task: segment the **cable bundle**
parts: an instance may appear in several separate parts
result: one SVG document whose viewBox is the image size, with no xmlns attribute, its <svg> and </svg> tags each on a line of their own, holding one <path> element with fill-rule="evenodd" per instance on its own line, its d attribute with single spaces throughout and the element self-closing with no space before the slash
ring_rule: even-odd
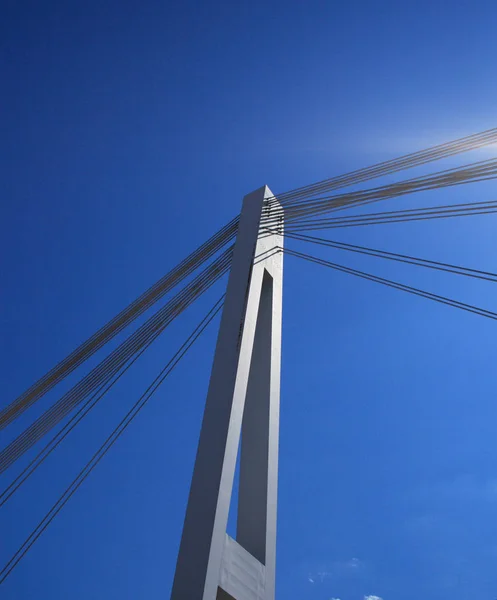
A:
<svg viewBox="0 0 497 600">
<path fill-rule="evenodd" d="M 53 520 L 75 492 L 142 409 L 164 381 L 222 308 L 223 295 L 214 305 L 183 344 L 131 408 L 62 494 L 0 572 L 0 584 L 4 582 L 11 572 Z"/>
<path fill-rule="evenodd" d="M 0 474 L 4 471 L 65 417 L 89 395 L 106 385 L 126 364 L 136 354 L 152 340 L 156 339 L 164 329 L 214 283 L 228 271 L 231 263 L 232 251 L 230 247 L 155 314 L 151 317 L 109 355 L 45 412 L 29 427 L 0 452 Z"/>
<path fill-rule="evenodd" d="M 290 227 L 304 218 L 324 214 L 341 208 L 362 205 L 378 201 L 410 194 L 421 191 L 431 190 L 463 184 L 489 180 L 497 178 L 497 158 L 474 163 L 458 168 L 450 169 L 433 174 L 365 190 L 319 198 L 299 203 L 294 206 L 284 209 L 285 219 L 285 227 Z M 277 226 L 276 221 L 279 215 L 265 217 L 261 223 L 272 232 Z"/>
<path fill-rule="evenodd" d="M 238 225 L 238 216 L 227 224 L 138 298 L 116 316 L 47 373 L 9 405 L 0 412 L 0 430 L 8 425 L 34 403 L 121 331 L 130 324 L 161 298 L 213 256 L 235 237 Z"/>
<path fill-rule="evenodd" d="M 296 222 L 285 226 L 285 233 L 292 232 L 318 230 L 393 223 L 459 217 L 497 213 L 497 201 L 488 201 L 462 204 L 446 205 L 417 209 L 410 209 L 395 211 L 386 211 L 374 213 L 365 213 L 360 215 L 339 217 Z"/>
<path fill-rule="evenodd" d="M 286 237 L 300 241 L 310 242 L 319 245 L 333 248 L 394 261 L 423 267 L 469 277 L 493 282 L 497 282 L 497 273 L 494 273 L 433 260 L 429 260 L 417 257 L 369 248 L 362 246 L 340 242 L 328 240 L 311 236 L 299 234 L 287 233 Z"/>
<path fill-rule="evenodd" d="M 495 312 L 449 298 L 384 278 L 362 271 L 331 262 L 314 256 L 289 249 L 285 249 L 285 253 L 307 261 L 368 280 L 385 285 L 389 287 L 403 291 L 463 310 L 497 321 L 497 313 Z"/>
<path fill-rule="evenodd" d="M 360 169 L 344 175 L 338 176 L 286 192 L 278 195 L 277 201 L 286 208 L 293 204 L 331 190 L 342 188 L 407 169 L 476 149 L 497 143 L 497 127 L 480 133 L 474 134 L 449 142 L 403 156 L 399 158 L 390 160 L 368 167 Z M 275 202 L 276 197 L 268 200 Z"/>
</svg>

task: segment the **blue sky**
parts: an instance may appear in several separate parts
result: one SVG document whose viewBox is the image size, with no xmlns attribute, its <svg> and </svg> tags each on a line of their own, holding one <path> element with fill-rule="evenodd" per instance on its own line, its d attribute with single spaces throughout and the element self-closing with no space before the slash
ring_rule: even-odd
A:
<svg viewBox="0 0 497 600">
<path fill-rule="evenodd" d="M 497 7 L 491 2 L 292 2 L 83 2 L 7 2 L 1 19 L 2 129 L 0 251 L 2 258 L 2 404 L 6 404 L 238 212 L 243 195 L 265 183 L 278 192 L 494 126 L 497 85 L 495 71 Z M 286 257 L 285 270 L 277 598 L 283 600 L 362 600 L 369 595 L 389 600 L 495 599 L 497 592 L 497 466 L 494 348 L 496 325 L 490 321 Z M 4 599 L 167 598 L 170 590 L 216 333 L 212 326 L 4 584 Z M 180 318 L 130 375 L 0 513 L 0 559 L 5 562 L 223 289 L 221 285 Z M 337 239 L 495 271 L 495 216 L 340 230 Z M 311 249 L 317 255 L 495 310 L 497 295 L 491 285 L 325 249 Z M 415 195 L 383 204 L 385 209 L 493 199 L 493 183 Z M 6 442 L 58 396 L 58 391 L 1 436 Z M 487 151 L 442 163 L 448 167 L 493 155 Z"/>
</svg>

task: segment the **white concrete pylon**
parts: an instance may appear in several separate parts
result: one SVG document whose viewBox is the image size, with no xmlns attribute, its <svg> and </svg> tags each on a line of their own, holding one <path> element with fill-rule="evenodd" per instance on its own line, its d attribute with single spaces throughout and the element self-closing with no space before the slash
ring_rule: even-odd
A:
<svg viewBox="0 0 497 600">
<path fill-rule="evenodd" d="M 279 420 L 283 257 L 282 250 L 283 210 L 273 199 L 269 205 L 266 200 L 274 196 L 265 185 L 244 198 L 239 227 L 211 375 L 172 592 L 171 600 L 274 600 L 275 582 L 277 486 Z M 240 477 L 236 540 L 229 537 L 226 530 L 240 437 L 241 435 Z M 259 231 L 263 210 L 279 217 L 278 234 L 269 235 Z"/>
</svg>

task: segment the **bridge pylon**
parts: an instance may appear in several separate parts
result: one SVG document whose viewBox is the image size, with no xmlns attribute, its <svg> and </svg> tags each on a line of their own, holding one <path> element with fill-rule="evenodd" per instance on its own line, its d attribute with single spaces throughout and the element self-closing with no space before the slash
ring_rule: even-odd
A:
<svg viewBox="0 0 497 600">
<path fill-rule="evenodd" d="M 211 374 L 173 586 L 171 600 L 274 600 L 275 590 L 277 495 L 283 266 L 283 211 L 268 187 L 264 186 L 244 198 Z M 239 447 L 240 451 L 240 472 L 236 540 L 227 535 L 226 530 Z M 260 227 L 262 214 L 276 217 L 277 233 L 269 234 Z"/>
</svg>

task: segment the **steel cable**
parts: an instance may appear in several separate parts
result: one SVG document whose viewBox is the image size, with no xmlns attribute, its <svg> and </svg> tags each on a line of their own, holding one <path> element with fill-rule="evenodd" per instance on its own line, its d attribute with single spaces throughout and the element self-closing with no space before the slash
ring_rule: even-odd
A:
<svg viewBox="0 0 497 600">
<path fill-rule="evenodd" d="M 75 492 L 142 409 L 182 358 L 204 331 L 220 310 L 222 306 L 224 295 L 215 304 L 172 358 L 138 400 L 131 408 L 108 437 L 65 490 L 24 542 L 11 558 L 0 572 L 0 584 L 2 584 L 9 575 Z"/>
<path fill-rule="evenodd" d="M 172 321 L 179 314 L 184 310 L 211 285 L 228 271 L 231 260 L 232 248 L 228 248 L 225 252 L 200 274 L 167 304 L 151 317 L 135 332 L 44 413 L 37 420 L 18 436 L 5 448 L 0 453 L 0 474 L 10 466 L 90 394 L 114 376 L 132 356 L 152 338 L 155 339 Z"/>
<path fill-rule="evenodd" d="M 410 286 L 380 277 L 361 271 L 330 262 L 308 254 L 302 253 L 285 248 L 284 252 L 288 254 L 307 261 L 368 280 L 402 291 L 425 298 L 469 312 L 497 321 L 497 313 L 472 305 Z"/>
<path fill-rule="evenodd" d="M 427 268 L 469 277 L 493 282 L 497 282 L 497 273 L 494 273 L 452 264 L 436 261 L 385 251 L 369 248 L 362 246 L 328 240 L 306 235 L 285 232 L 285 237 L 314 244 L 371 256 Z"/>
<path fill-rule="evenodd" d="M 47 392 L 85 361 L 99 349 L 174 287 L 191 274 L 206 261 L 213 256 L 235 237 L 238 225 L 238 216 L 221 229 L 174 268 L 93 335 L 7 406 L 0 411 L 0 429 L 4 428 Z"/>
<path fill-rule="evenodd" d="M 297 209 L 285 210 L 285 225 L 291 225 L 296 221 L 301 220 L 305 217 L 322 214 L 340 208 L 359 205 L 427 190 L 494 179 L 497 177 L 497 158 L 493 160 L 466 166 L 459 169 L 453 169 L 435 174 L 361 191 L 316 199 Z M 262 225 L 266 227 L 274 227 L 275 222 L 274 218 L 263 218 Z"/>
<path fill-rule="evenodd" d="M 480 133 L 474 134 L 396 158 L 368 167 L 359 169 L 352 172 L 278 194 L 278 201 L 285 206 L 289 206 L 291 203 L 328 191 L 341 188 L 359 183 L 375 178 L 445 158 L 493 144 L 497 142 L 497 127 Z M 275 200 L 274 196 L 271 200 Z"/>
<path fill-rule="evenodd" d="M 293 232 L 318 230 L 381 224 L 445 218 L 491 214 L 497 212 L 497 201 L 488 201 L 462 204 L 446 205 L 424 208 L 361 214 L 330 218 L 316 219 L 291 223 L 285 226 L 285 232 L 289 231 Z M 267 232 L 272 234 L 272 228 Z"/>
</svg>

